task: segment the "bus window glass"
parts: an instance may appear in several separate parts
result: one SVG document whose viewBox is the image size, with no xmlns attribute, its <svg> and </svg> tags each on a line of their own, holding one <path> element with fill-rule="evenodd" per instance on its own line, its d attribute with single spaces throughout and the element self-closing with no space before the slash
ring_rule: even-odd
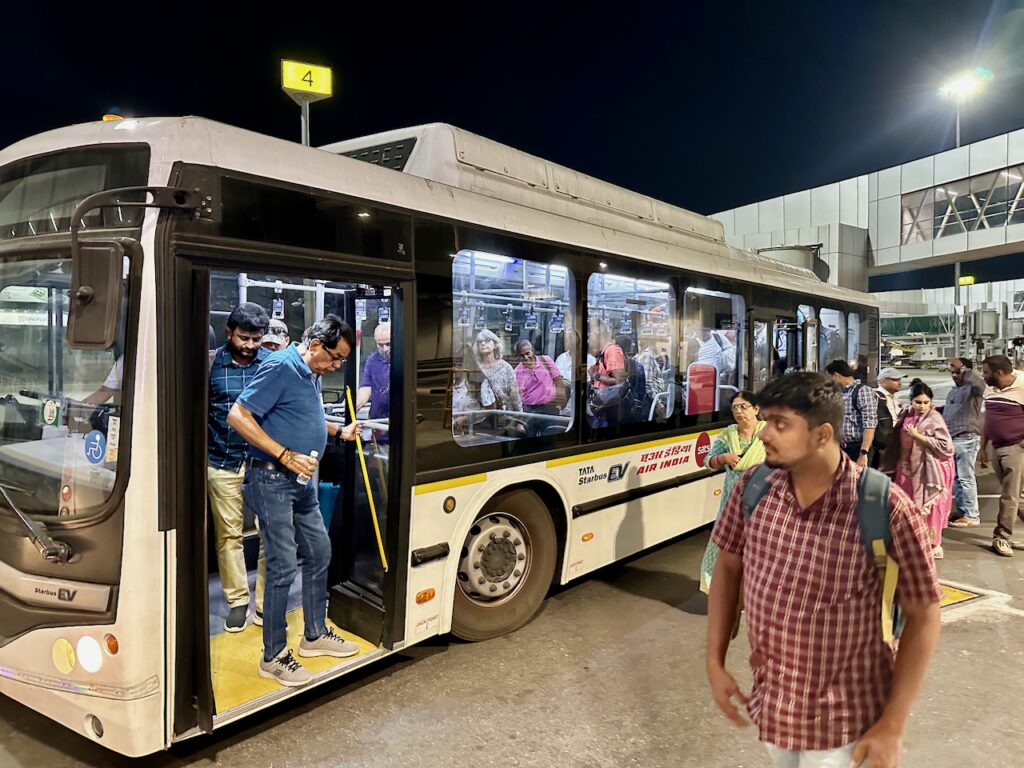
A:
<svg viewBox="0 0 1024 768">
<path fill-rule="evenodd" d="M 676 337 L 674 291 L 668 283 L 613 274 L 595 273 L 588 279 L 588 350 L 593 362 L 588 359 L 588 421 L 594 429 L 618 424 L 664 420 L 672 415 L 674 407 Z"/>
<path fill-rule="evenodd" d="M 453 300 L 452 333 L 452 356 L 455 361 L 451 384 L 452 435 L 459 445 L 464 446 L 555 435 L 569 431 L 574 420 L 573 375 L 581 368 L 574 361 L 578 348 L 574 335 L 575 280 L 567 268 L 518 258 L 513 255 L 462 249 L 452 259 Z"/>
<path fill-rule="evenodd" d="M 767 383 L 769 376 L 770 360 L 769 352 L 768 323 L 764 321 L 753 321 L 753 353 L 752 388 L 754 392 L 760 391 Z"/>
<path fill-rule="evenodd" d="M 92 514 L 112 495 L 120 451 L 125 439 L 121 429 L 123 399 L 125 299 L 115 345 L 109 350 L 73 350 L 65 340 L 72 266 L 69 258 L 39 257 L 0 262 L 0 336 L 3 353 L 0 357 L 0 479 L 11 491 L 13 500 L 25 513 L 69 517 Z"/>
<path fill-rule="evenodd" d="M 847 360 L 853 365 L 861 376 L 866 372 L 867 362 L 867 357 L 864 350 L 861 345 L 861 325 L 859 312 L 851 312 L 848 316 L 848 345 Z"/>
<path fill-rule="evenodd" d="M 820 322 L 819 367 L 823 371 L 831 361 L 838 359 L 847 359 L 848 346 L 846 336 L 846 314 L 839 310 L 822 308 L 820 312 Z"/>
<path fill-rule="evenodd" d="M 679 346 L 679 368 L 682 373 L 682 396 L 684 412 L 689 415 L 715 412 L 727 407 L 732 398 L 744 385 L 743 321 L 745 316 L 745 303 L 742 296 L 690 287 L 684 294 L 683 309 L 684 334 Z"/>
</svg>

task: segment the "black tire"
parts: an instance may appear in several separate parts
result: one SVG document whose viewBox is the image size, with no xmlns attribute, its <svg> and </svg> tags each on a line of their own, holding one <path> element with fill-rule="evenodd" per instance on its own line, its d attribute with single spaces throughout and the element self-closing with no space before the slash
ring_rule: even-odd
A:
<svg viewBox="0 0 1024 768">
<path fill-rule="evenodd" d="M 477 519 L 460 553 L 460 567 L 454 601 L 452 633 L 463 640 L 480 641 L 510 633 L 525 625 L 537 614 L 551 586 L 558 554 L 557 536 L 550 512 L 540 498 L 529 489 L 517 489 L 500 495 L 491 500 Z M 467 544 L 472 541 L 481 524 L 493 523 L 497 520 L 513 522 L 523 533 L 525 565 L 519 584 L 507 596 L 490 599 L 486 590 L 474 598 L 468 593 L 473 591 L 468 571 L 462 567 L 468 553 Z"/>
</svg>

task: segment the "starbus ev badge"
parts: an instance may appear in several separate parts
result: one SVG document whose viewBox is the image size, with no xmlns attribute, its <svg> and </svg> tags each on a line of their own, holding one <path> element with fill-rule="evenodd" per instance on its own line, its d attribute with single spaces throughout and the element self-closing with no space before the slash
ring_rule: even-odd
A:
<svg viewBox="0 0 1024 768">
<path fill-rule="evenodd" d="M 282 60 L 282 89 L 300 106 L 302 113 L 302 144 L 309 147 L 309 104 L 329 98 L 333 95 L 333 74 L 331 68 L 289 60 Z"/>
</svg>

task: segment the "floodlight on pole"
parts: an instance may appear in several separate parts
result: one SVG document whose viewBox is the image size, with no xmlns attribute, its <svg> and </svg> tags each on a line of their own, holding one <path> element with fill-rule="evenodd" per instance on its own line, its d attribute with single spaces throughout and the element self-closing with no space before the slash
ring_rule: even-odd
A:
<svg viewBox="0 0 1024 768">
<path fill-rule="evenodd" d="M 965 71 L 956 75 L 948 81 L 939 89 L 939 93 L 942 97 L 953 101 L 956 109 L 956 147 L 960 147 L 960 114 L 962 105 L 979 92 L 984 84 L 994 78 L 992 72 L 985 68 L 979 67 L 972 70 Z"/>
</svg>

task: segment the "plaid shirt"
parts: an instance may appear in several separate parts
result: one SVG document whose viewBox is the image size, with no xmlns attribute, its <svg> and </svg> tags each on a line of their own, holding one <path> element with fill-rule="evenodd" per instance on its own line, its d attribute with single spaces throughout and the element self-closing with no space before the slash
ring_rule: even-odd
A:
<svg viewBox="0 0 1024 768">
<path fill-rule="evenodd" d="M 861 469 L 844 454 L 831 489 L 805 510 L 798 506 L 787 471 L 777 470 L 768 477 L 769 488 L 751 517 L 744 521 L 740 503 L 746 475 L 738 481 L 712 534 L 719 548 L 743 557 L 743 595 L 754 681 L 748 709 L 761 740 L 792 751 L 834 749 L 858 740 L 879 718 L 890 694 L 894 663 L 893 654 L 881 638 L 881 583 L 876 566 L 862 545 L 856 512 L 857 484 Z M 890 487 L 890 554 L 900 567 L 897 600 L 937 602 L 940 596 L 925 517 L 894 482 Z"/>
<path fill-rule="evenodd" d="M 256 359 L 246 367 L 237 364 L 225 346 L 212 353 L 208 390 L 209 406 L 208 431 L 208 466 L 238 472 L 246 458 L 247 444 L 238 433 L 227 424 L 227 416 L 236 399 L 256 375 L 261 363 L 269 354 L 266 349 L 258 349 Z"/>
<path fill-rule="evenodd" d="M 877 427 L 877 414 L 878 400 L 875 390 L 856 380 L 843 390 L 844 414 L 843 426 L 841 439 L 843 444 L 862 440 L 865 430 Z M 853 399 L 856 395 L 856 405 Z"/>
</svg>

